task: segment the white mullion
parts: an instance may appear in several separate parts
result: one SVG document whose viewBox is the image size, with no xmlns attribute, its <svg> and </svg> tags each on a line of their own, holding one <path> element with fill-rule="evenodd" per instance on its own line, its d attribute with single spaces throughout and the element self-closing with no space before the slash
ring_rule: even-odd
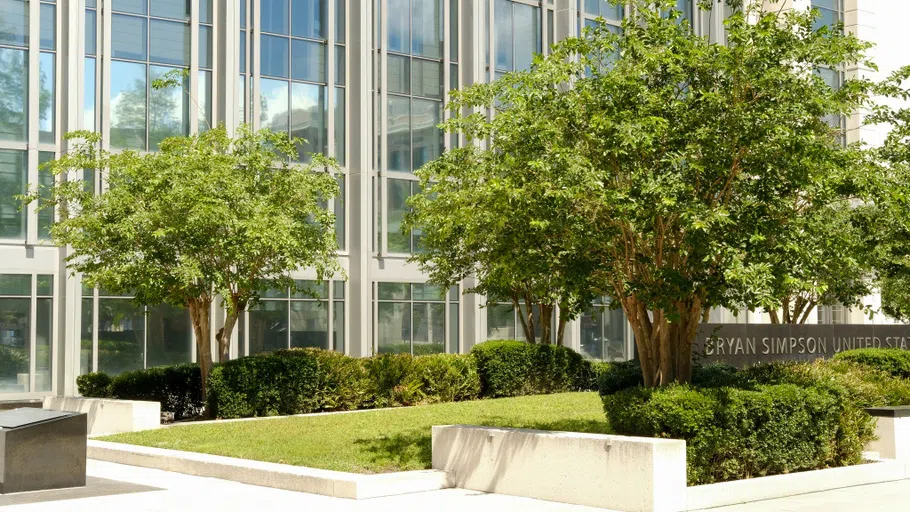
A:
<svg viewBox="0 0 910 512">
<path fill-rule="evenodd" d="M 96 110 L 100 111 L 100 120 L 99 131 L 102 135 L 101 150 L 110 151 L 111 107 L 110 103 L 111 89 L 111 38 L 112 16 L 110 9 L 103 0 L 99 0 L 98 17 L 102 20 L 101 24 L 102 28 L 100 38 L 102 44 L 98 47 L 101 49 L 99 62 L 96 62 L 96 68 L 100 70 L 100 81 L 95 81 L 100 89 L 100 95 L 96 95 Z M 99 184 L 103 187 L 105 182 L 100 179 Z M 99 174 L 104 171 L 100 169 L 95 171 Z"/>
<path fill-rule="evenodd" d="M 95 372 L 99 371 L 98 362 L 98 351 L 99 337 L 98 333 L 100 328 L 99 321 L 99 312 L 100 302 L 97 288 L 93 288 L 91 297 L 92 303 L 92 332 L 91 371 Z"/>
<path fill-rule="evenodd" d="M 38 169 L 39 124 L 40 70 L 40 4 L 39 0 L 32 0 L 28 2 L 29 14 L 28 77 L 27 115 L 28 123 L 27 140 L 28 147 L 27 158 L 27 183 L 29 188 L 38 185 Z M 33 202 L 26 207 L 26 244 L 35 246 L 38 242 L 37 215 L 37 204 Z"/>
<path fill-rule="evenodd" d="M 250 15 L 247 19 L 248 33 L 248 40 L 247 44 L 248 52 L 247 68 L 249 69 L 250 83 L 248 88 L 251 108 L 249 108 L 250 123 L 255 130 L 260 128 L 259 116 L 261 111 L 259 99 L 260 81 L 260 57 L 261 51 L 257 52 L 252 51 L 253 43 L 258 50 L 261 43 L 258 39 L 260 36 L 260 10 L 259 0 L 251 0 Z M 289 95 L 288 100 L 290 100 L 290 83 L 289 86 Z M 290 111 L 290 103 L 288 106 Z"/>
<path fill-rule="evenodd" d="M 29 326 L 29 363 L 28 392 L 34 393 L 36 386 L 36 365 L 37 325 L 37 280 L 35 274 L 30 274 L 30 287 L 31 291 L 29 299 L 30 303 Z"/>
<path fill-rule="evenodd" d="M 451 39 L 451 27 L 450 2 L 456 0 L 443 0 L 443 35 L 442 60 L 441 64 L 443 68 L 442 115 L 440 120 L 443 121 L 449 118 L 450 114 L 446 108 L 448 100 L 448 95 L 451 85 L 451 78 L 450 74 L 451 66 L 450 53 Z M 445 133 L 443 134 L 444 146 L 444 150 L 452 149 L 450 144 L 451 138 Z"/>
<path fill-rule="evenodd" d="M 379 59 L 380 63 L 379 70 L 380 75 L 377 82 L 377 87 L 380 99 L 380 118 L 379 122 L 381 151 L 378 156 L 379 161 L 377 166 L 380 204 L 380 221 L 382 235 L 379 241 L 379 258 L 383 257 L 388 251 L 388 230 L 386 225 L 387 215 L 387 179 L 386 174 L 389 150 L 388 143 L 388 94 L 386 85 L 388 64 L 387 46 L 388 34 L 387 22 L 388 16 L 388 0 L 381 0 Z M 410 47 L 410 40 L 407 45 Z"/>
<path fill-rule="evenodd" d="M 326 59 L 326 96 L 327 108 L 323 110 L 327 117 L 326 122 L 327 137 L 326 138 L 326 155 L 331 154 L 337 157 L 334 153 L 335 149 L 335 75 L 335 62 L 337 57 L 335 54 L 335 17 L 337 13 L 335 11 L 335 2 L 332 0 L 327 0 L 326 32 L 327 32 L 325 40 L 326 47 L 325 51 Z M 334 209 L 334 202 L 337 198 L 333 198 L 331 207 Z"/>
<path fill-rule="evenodd" d="M 188 112 L 189 118 L 189 134 L 197 134 L 199 130 L 199 122 L 200 104 L 204 99 L 199 93 L 199 47 L 200 43 L 199 30 L 199 1 L 192 1 L 190 11 L 190 46 L 189 83 L 189 98 L 196 97 L 196 101 L 190 101 Z M 214 37 L 212 43 L 210 47 L 214 46 Z"/>
<path fill-rule="evenodd" d="M 220 45 L 220 35 L 222 24 L 218 23 L 222 2 L 213 1 L 211 12 L 211 41 L 209 45 L 210 54 L 210 63 L 208 84 L 211 101 L 208 107 L 207 117 L 211 128 L 216 128 L 219 124 L 217 116 L 218 94 L 219 87 L 216 87 L 216 76 L 215 72 L 218 67 L 218 61 Z M 225 73 L 227 91 L 233 91 L 233 85 L 236 79 L 238 66 L 234 64 L 233 68 L 234 74 Z M 225 32 L 229 34 L 234 33 L 232 37 L 226 39 L 235 42 L 240 29 L 236 29 Z M 227 15 L 225 27 L 234 27 L 232 15 Z M 236 55 L 234 51 L 226 53 L 230 55 Z M 226 96 L 236 98 L 236 93 L 232 96 Z M 229 63 L 234 61 L 229 58 Z M 226 67 L 231 70 L 231 65 Z"/>
</svg>

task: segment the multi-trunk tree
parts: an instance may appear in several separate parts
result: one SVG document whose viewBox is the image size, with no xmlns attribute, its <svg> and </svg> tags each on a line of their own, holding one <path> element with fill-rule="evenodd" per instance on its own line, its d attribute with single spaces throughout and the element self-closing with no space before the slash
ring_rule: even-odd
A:
<svg viewBox="0 0 910 512">
<path fill-rule="evenodd" d="M 54 244 L 69 247 L 68 269 L 82 275 L 83 282 L 114 293 L 131 292 L 136 302 L 147 305 L 165 303 L 189 309 L 204 383 L 212 365 L 212 327 L 220 361 L 228 359 L 231 335 L 239 315 L 258 299 L 267 286 L 295 286 L 289 273 L 300 268 L 313 268 L 321 280 L 339 270 L 333 215 L 323 204 L 338 193 L 338 185 L 329 172 L 336 162 L 316 154 L 306 166 L 289 163 L 297 156 L 295 142 L 286 135 L 240 127 L 233 137 L 221 127 L 195 135 L 164 139 L 157 152 L 142 154 L 131 151 L 113 153 L 99 149 L 100 135 L 88 132 L 74 132 L 66 137 L 74 143 L 71 150 L 49 165 L 54 173 L 63 177 L 51 191 L 33 190 L 28 200 L 41 200 L 42 208 L 58 207 L 60 220 L 50 229 Z M 98 195 L 85 188 L 80 180 L 67 180 L 82 169 L 99 169 L 104 187 Z M 213 306 L 219 296 L 225 312 L 223 320 L 212 319 Z"/>
<path fill-rule="evenodd" d="M 850 114 L 866 100 L 869 83 L 848 79 L 835 91 L 813 70 L 864 61 L 865 44 L 838 30 L 814 29 L 811 13 L 779 10 L 773 2 L 748 2 L 725 21 L 726 45 L 695 35 L 669 1 L 635 1 L 619 35 L 604 24 L 589 29 L 583 37 L 560 42 L 527 72 L 513 74 L 500 85 L 476 85 L 456 94 L 447 128 L 465 136 L 467 147 L 450 153 L 419 171 L 426 191 L 414 201 L 414 224 L 425 231 L 427 252 L 417 258 L 440 283 L 475 272 L 481 284 L 522 286 L 534 276 L 557 279 L 556 296 L 579 296 L 581 305 L 594 294 L 608 295 L 622 306 L 633 330 L 646 385 L 662 385 L 691 379 L 692 343 L 704 310 L 714 307 L 770 308 L 777 301 L 773 255 L 787 247 L 802 200 L 835 202 L 839 193 L 826 176 L 843 174 L 852 157 L 825 119 Z"/>
</svg>

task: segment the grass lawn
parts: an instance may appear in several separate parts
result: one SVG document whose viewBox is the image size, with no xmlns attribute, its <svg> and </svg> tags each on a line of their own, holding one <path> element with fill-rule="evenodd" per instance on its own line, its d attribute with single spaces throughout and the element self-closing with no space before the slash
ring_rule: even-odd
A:
<svg viewBox="0 0 910 512">
<path fill-rule="evenodd" d="M 431 425 L 464 424 L 600 433 L 607 433 L 607 426 L 598 393 L 571 393 L 439 404 L 399 409 L 386 409 L 348 414 L 181 426 L 103 437 L 103 441 L 109 441 L 251 459 L 349 472 L 370 473 L 425 469 L 431 466 Z"/>
</svg>

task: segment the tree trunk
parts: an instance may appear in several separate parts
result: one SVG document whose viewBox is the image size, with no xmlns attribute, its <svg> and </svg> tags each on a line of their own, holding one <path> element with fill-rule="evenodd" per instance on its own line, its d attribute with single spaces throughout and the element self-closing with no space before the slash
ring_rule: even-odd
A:
<svg viewBox="0 0 910 512">
<path fill-rule="evenodd" d="M 210 334 L 210 314 L 212 301 L 211 297 L 206 296 L 192 299 L 188 301 L 188 306 L 196 340 L 197 356 L 197 360 L 200 367 L 202 391 L 202 398 L 204 402 L 206 398 L 208 377 L 212 367 L 211 343 Z"/>
<path fill-rule="evenodd" d="M 527 312 L 521 308 L 521 304 L 517 298 L 513 296 L 512 300 L 514 309 L 518 314 L 519 320 L 525 336 L 525 339 L 530 343 L 535 343 L 535 333 L 533 327 L 533 315 L 531 306 L 526 304 L 527 308 Z"/>
<path fill-rule="evenodd" d="M 540 343 L 543 344 L 551 344 L 553 339 L 552 332 L 552 316 L 554 308 L 552 304 L 547 305 L 541 304 L 540 307 L 540 321 L 542 328 L 542 333 Z"/>
<path fill-rule="evenodd" d="M 641 302 L 632 297 L 623 300 L 622 304 L 635 336 L 645 386 L 652 387 L 664 386 L 674 382 L 687 383 L 691 381 L 692 373 L 692 346 L 702 313 L 701 301 L 697 298 L 676 305 L 676 311 L 654 310 L 650 315 Z M 679 316 L 675 321 L 668 321 L 673 312 Z"/>
<path fill-rule="evenodd" d="M 561 312 L 565 310 L 561 307 L 559 313 L 557 331 L 557 338 L 556 342 L 558 346 L 565 346 L 564 338 L 567 321 L 566 316 Z"/>
<path fill-rule="evenodd" d="M 229 360 L 230 352 L 230 346 L 231 336 L 238 318 L 238 314 L 235 308 L 231 307 L 229 309 L 223 325 L 216 333 L 216 339 L 218 344 L 219 362 L 225 362 Z"/>
</svg>

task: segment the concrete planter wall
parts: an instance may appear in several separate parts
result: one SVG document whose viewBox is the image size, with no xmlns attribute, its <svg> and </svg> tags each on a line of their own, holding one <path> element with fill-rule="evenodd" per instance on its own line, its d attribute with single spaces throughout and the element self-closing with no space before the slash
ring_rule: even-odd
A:
<svg viewBox="0 0 910 512">
<path fill-rule="evenodd" d="M 449 472 L 455 487 L 633 512 L 678 512 L 686 507 L 686 450 L 684 441 L 620 436 L 455 425 L 451 426 L 434 426 L 432 432 L 432 468 Z"/>
<path fill-rule="evenodd" d="M 884 459 L 892 459 L 905 462 L 910 462 L 910 407 L 904 406 L 897 407 L 886 407 L 867 409 L 868 413 L 877 418 L 876 435 L 878 439 L 872 442 L 866 447 L 868 451 L 876 452 Z"/>
<path fill-rule="evenodd" d="M 52 396 L 44 398 L 43 409 L 86 413 L 88 417 L 88 436 L 97 436 L 159 428 L 161 416 L 160 403 L 156 402 Z"/>
</svg>

